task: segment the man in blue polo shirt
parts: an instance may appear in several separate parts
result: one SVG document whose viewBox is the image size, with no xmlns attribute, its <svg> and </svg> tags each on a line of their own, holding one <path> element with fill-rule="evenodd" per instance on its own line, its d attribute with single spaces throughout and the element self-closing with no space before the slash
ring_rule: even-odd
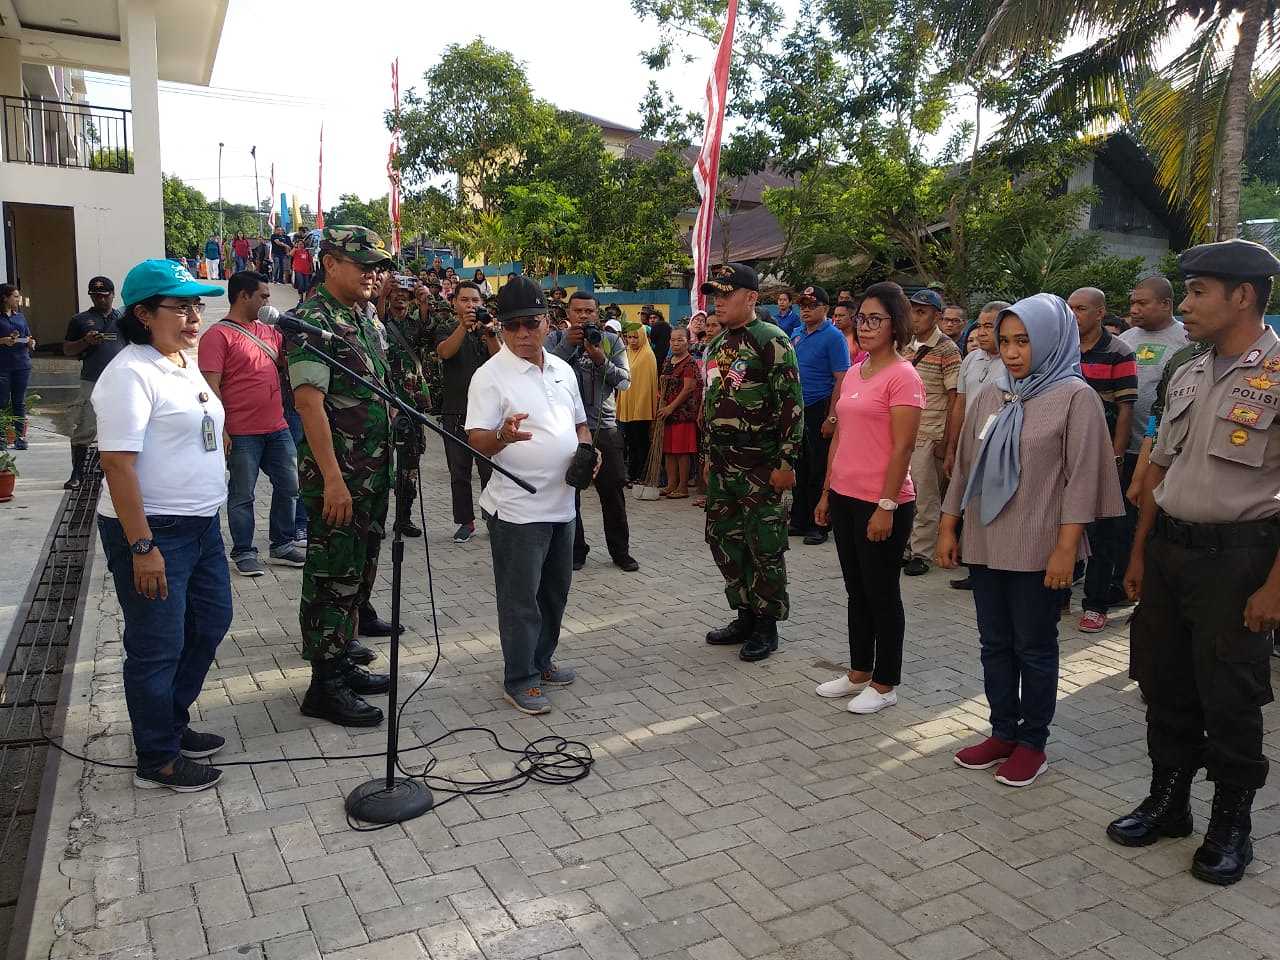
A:
<svg viewBox="0 0 1280 960">
<path fill-rule="evenodd" d="M 821 494 L 826 469 L 830 439 L 834 432 L 835 404 L 843 377 L 851 365 L 847 339 L 828 317 L 829 295 L 821 286 L 807 286 L 798 298 L 803 326 L 791 338 L 796 352 L 803 395 L 805 431 L 803 452 L 797 467 L 790 527 L 791 536 L 804 536 L 805 545 L 825 544 L 829 531 L 814 524 L 814 511 Z"/>
</svg>

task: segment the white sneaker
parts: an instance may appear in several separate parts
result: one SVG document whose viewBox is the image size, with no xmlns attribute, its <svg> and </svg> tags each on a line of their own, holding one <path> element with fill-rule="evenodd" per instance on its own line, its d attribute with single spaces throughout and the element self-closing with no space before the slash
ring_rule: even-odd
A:
<svg viewBox="0 0 1280 960">
<path fill-rule="evenodd" d="M 887 707 L 895 705 L 898 701 L 896 691 L 891 691 L 883 694 L 868 685 L 859 695 L 850 701 L 847 708 L 849 712 L 859 714 L 873 714 Z"/>
<path fill-rule="evenodd" d="M 827 698 L 839 698 L 858 694 L 868 686 L 869 681 L 856 683 L 849 680 L 847 674 L 841 674 L 840 676 L 817 686 L 815 691 L 819 696 Z"/>
</svg>

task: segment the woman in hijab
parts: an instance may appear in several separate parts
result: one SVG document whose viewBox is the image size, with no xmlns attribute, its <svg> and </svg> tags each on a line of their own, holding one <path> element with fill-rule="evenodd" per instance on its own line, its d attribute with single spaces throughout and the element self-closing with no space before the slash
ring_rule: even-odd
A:
<svg viewBox="0 0 1280 960">
<path fill-rule="evenodd" d="M 990 707 L 992 734 L 985 742 L 960 750 L 954 762 L 971 770 L 998 766 L 996 780 L 1010 786 L 1028 786 L 1047 768 L 1045 748 L 1055 708 L 1059 662 L 1057 629 L 1060 591 L 1070 588 L 1075 563 L 1088 555 L 1085 527 L 1098 518 L 1122 515 L 1123 503 L 1101 400 L 1080 375 L 1078 326 L 1063 299 L 1042 292 L 1019 301 L 997 316 L 995 333 L 1005 371 L 978 394 L 961 432 L 954 479 L 945 498 L 936 559 L 940 566 L 955 567 L 962 557 L 970 569 L 979 630 L 985 691 Z M 963 512 L 963 552 L 957 541 L 957 526 Z"/>
<path fill-rule="evenodd" d="M 626 323 L 623 328 L 623 338 L 627 345 L 627 357 L 630 374 L 630 385 L 617 395 L 617 418 L 623 432 L 629 483 L 639 482 L 643 478 L 649 454 L 651 425 L 656 416 L 657 402 L 657 369 L 655 356 L 649 344 L 644 325 L 639 323 Z"/>
</svg>

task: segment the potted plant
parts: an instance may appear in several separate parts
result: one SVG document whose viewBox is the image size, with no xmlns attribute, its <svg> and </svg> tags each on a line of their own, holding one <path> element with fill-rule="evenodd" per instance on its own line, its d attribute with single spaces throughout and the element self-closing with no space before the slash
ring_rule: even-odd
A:
<svg viewBox="0 0 1280 960">
<path fill-rule="evenodd" d="M 12 500 L 18 471 L 14 457 L 8 450 L 0 450 L 0 504 Z"/>
</svg>

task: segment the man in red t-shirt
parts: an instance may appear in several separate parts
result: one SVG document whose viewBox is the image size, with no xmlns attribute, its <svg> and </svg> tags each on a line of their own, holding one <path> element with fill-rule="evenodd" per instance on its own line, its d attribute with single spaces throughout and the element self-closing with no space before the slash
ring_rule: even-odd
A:
<svg viewBox="0 0 1280 960">
<path fill-rule="evenodd" d="M 254 544 L 254 492 L 259 471 L 266 473 L 273 487 L 269 525 L 269 563 L 300 567 L 306 563 L 305 543 L 295 540 L 295 507 L 299 491 L 296 448 L 284 416 L 280 377 L 284 355 L 282 337 L 274 327 L 257 321 L 258 310 L 270 300 L 269 287 L 256 272 L 242 271 L 232 276 L 227 287 L 231 306 L 226 318 L 206 329 L 198 345 L 199 368 L 225 408 L 229 474 L 228 523 L 232 538 L 231 559 L 237 573 L 248 578 L 266 574 Z"/>
</svg>

